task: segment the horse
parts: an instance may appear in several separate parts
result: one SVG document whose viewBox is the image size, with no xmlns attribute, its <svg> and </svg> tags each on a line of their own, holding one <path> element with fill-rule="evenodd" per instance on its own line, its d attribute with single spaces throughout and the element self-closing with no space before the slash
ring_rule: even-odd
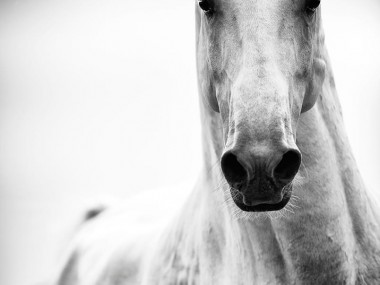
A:
<svg viewBox="0 0 380 285">
<path fill-rule="evenodd" d="M 53 283 L 61 285 L 176 284 L 380 284 L 380 216 L 378 207 L 365 188 L 348 142 L 322 27 L 320 0 L 282 0 L 276 1 L 254 0 L 196 0 L 196 55 L 203 141 L 203 168 L 195 187 L 176 215 L 160 194 L 151 194 L 152 206 L 135 201 L 133 205 L 141 205 L 139 218 L 131 217 L 129 206 L 106 210 L 85 223 L 75 238 Z"/>
</svg>

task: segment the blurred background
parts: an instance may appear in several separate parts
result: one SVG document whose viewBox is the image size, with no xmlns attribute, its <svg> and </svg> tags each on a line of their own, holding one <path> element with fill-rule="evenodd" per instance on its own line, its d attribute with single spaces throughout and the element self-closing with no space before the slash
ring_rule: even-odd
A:
<svg viewBox="0 0 380 285">
<path fill-rule="evenodd" d="M 99 200 L 110 201 L 132 196 L 151 188 L 176 187 L 193 184 L 199 171 L 201 147 L 195 65 L 194 0 L 150 0 L 142 1 L 120 0 L 0 0 L 0 280 L 0 284 L 9 285 L 35 284 L 44 279 L 51 270 L 63 246 L 81 217 L 84 208 Z M 328 45 L 344 113 L 346 125 L 359 166 L 368 187 L 379 193 L 380 124 L 380 2 L 376 0 L 336 0 L 323 2 L 323 18 Z"/>
</svg>

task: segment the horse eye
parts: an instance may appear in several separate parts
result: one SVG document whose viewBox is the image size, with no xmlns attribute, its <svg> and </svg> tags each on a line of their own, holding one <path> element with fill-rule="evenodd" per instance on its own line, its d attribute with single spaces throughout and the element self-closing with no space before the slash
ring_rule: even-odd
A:
<svg viewBox="0 0 380 285">
<path fill-rule="evenodd" d="M 199 0 L 198 3 L 199 7 L 205 12 L 207 13 L 211 13 L 213 12 L 213 8 L 212 4 L 210 0 Z"/>
<path fill-rule="evenodd" d="M 308 12 L 310 14 L 314 13 L 319 6 L 321 1 L 319 0 L 307 0 L 306 7 L 306 12 Z"/>
</svg>

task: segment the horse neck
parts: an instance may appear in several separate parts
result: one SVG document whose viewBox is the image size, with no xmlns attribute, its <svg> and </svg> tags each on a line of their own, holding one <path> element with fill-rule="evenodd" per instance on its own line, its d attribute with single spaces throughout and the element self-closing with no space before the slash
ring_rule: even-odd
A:
<svg viewBox="0 0 380 285">
<path fill-rule="evenodd" d="M 204 158 L 203 185 L 207 185 L 207 190 L 198 186 L 199 192 L 196 199 L 202 200 L 209 214 L 209 220 L 214 223 L 219 232 L 224 232 L 225 241 L 232 234 L 231 240 L 239 244 L 246 243 L 249 248 L 260 248 L 268 253 L 272 251 L 274 257 L 280 254 L 284 257 L 283 261 L 294 259 L 296 254 L 298 262 L 307 262 L 298 257 L 300 248 L 306 248 L 311 249 L 303 255 L 308 260 L 314 255 L 320 257 L 324 255 L 332 262 L 326 265 L 326 271 L 333 262 L 340 263 L 343 257 L 336 252 L 345 252 L 348 263 L 355 263 L 358 258 L 356 254 L 360 252 L 374 256 L 379 256 L 380 241 L 380 231 L 379 218 L 368 196 L 351 151 L 344 128 L 340 104 L 336 92 L 333 75 L 330 66 L 328 56 L 326 51 L 327 71 L 327 76 L 320 99 L 312 109 L 300 117 L 297 130 L 297 143 L 303 155 L 303 161 L 299 174 L 298 182 L 293 186 L 293 195 L 292 206 L 287 207 L 282 218 L 276 219 L 235 219 L 228 207 L 218 207 L 218 203 L 224 199 L 215 200 L 215 195 L 228 195 L 228 190 L 221 175 L 219 159 L 223 148 L 223 140 L 222 125 L 219 114 L 214 112 L 201 100 L 201 112 Z M 299 245 L 284 250 L 280 244 L 292 244 L 295 240 Z"/>
<path fill-rule="evenodd" d="M 301 115 L 297 130 L 297 143 L 303 155 L 303 164 L 299 174 L 303 177 L 300 184 L 294 188 L 294 194 L 299 197 L 298 204 L 300 208 L 295 210 L 296 214 L 289 218 L 292 231 L 301 230 L 315 237 L 326 238 L 333 237 L 339 246 L 350 252 L 359 251 L 370 255 L 379 254 L 380 238 L 380 217 L 375 206 L 369 196 L 357 167 L 348 139 L 343 122 L 342 112 L 327 51 L 324 49 L 324 55 L 327 66 L 327 72 L 322 94 L 313 109 Z M 277 221 L 275 226 L 282 230 L 281 221 Z M 318 232 L 309 229 L 318 224 Z M 297 226 L 299 222 L 303 222 L 306 226 Z"/>
<path fill-rule="evenodd" d="M 303 154 L 303 164 L 300 173 L 304 180 L 294 191 L 300 198 L 300 203 L 304 203 L 307 209 L 321 210 L 342 217 L 346 216 L 349 228 L 353 230 L 353 234 L 362 244 L 369 229 L 367 226 L 378 222 L 379 217 L 363 182 L 353 155 L 344 126 L 341 106 L 336 91 L 334 78 L 328 54 L 325 48 L 324 55 L 327 66 L 326 78 L 321 96 L 312 110 L 301 115 L 297 130 L 297 144 Z M 377 231 L 379 234 L 379 224 L 377 224 Z"/>
</svg>

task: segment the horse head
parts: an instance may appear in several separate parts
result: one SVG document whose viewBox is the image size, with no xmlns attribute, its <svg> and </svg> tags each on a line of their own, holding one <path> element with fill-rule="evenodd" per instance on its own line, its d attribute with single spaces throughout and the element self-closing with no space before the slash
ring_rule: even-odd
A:
<svg viewBox="0 0 380 285">
<path fill-rule="evenodd" d="M 223 147 L 220 151 L 220 165 L 225 178 L 228 183 L 233 201 L 241 210 L 252 212 L 281 210 L 290 200 L 292 189 L 292 182 L 299 170 L 301 163 L 301 153 L 296 144 L 296 131 L 300 115 L 313 107 L 321 91 L 325 76 L 325 63 L 322 56 L 323 38 L 319 8 L 321 0 L 283 0 L 277 1 L 255 0 L 197 0 L 197 54 L 198 78 L 201 97 L 205 106 L 220 116 L 223 133 Z"/>
</svg>

